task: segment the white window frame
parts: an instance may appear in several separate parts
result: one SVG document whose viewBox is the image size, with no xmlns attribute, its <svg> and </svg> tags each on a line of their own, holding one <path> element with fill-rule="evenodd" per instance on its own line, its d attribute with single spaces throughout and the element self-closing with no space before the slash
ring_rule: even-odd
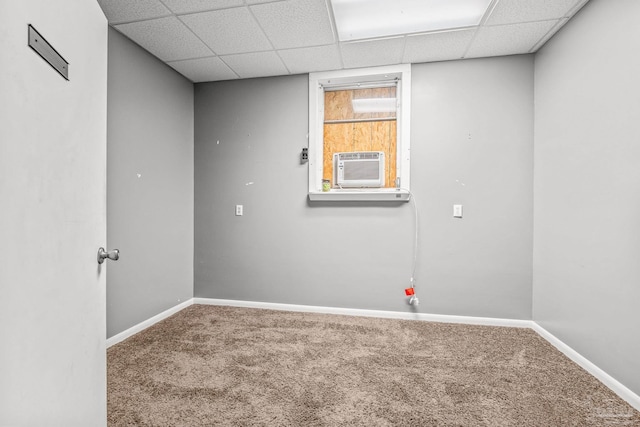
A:
<svg viewBox="0 0 640 427">
<path fill-rule="evenodd" d="M 411 65 L 406 63 L 401 65 L 314 73 L 309 74 L 309 200 L 314 201 L 319 200 L 332 201 L 408 201 L 410 196 L 410 144 L 411 90 Z M 396 161 L 397 175 L 400 179 L 400 188 L 335 189 L 326 192 L 322 192 L 324 140 L 324 97 L 325 87 L 352 86 L 374 82 L 391 82 L 397 80 L 397 91 L 396 96 L 398 100 L 397 121 L 397 157 Z"/>
</svg>

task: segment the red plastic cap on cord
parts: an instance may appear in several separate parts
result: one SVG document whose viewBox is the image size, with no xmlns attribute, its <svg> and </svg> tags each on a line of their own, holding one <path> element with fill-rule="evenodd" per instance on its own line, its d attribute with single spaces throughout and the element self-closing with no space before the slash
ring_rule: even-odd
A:
<svg viewBox="0 0 640 427">
<path fill-rule="evenodd" d="M 414 288 L 406 288 L 405 291 L 406 296 L 413 296 L 415 293 Z"/>
</svg>

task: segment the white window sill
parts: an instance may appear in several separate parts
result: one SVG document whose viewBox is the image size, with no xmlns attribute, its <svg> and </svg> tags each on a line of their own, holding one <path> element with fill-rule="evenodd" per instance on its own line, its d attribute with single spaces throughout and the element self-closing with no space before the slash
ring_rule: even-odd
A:
<svg viewBox="0 0 640 427">
<path fill-rule="evenodd" d="M 365 190 L 361 189 L 333 189 L 326 192 L 309 192 L 309 201 L 377 201 L 400 202 L 407 202 L 410 198 L 410 194 L 408 190 L 386 189 Z"/>
</svg>

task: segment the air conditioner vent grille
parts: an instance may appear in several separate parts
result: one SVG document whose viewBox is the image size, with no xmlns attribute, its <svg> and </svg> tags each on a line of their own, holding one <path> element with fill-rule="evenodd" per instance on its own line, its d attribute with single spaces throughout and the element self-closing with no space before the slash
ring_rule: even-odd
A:
<svg viewBox="0 0 640 427">
<path fill-rule="evenodd" d="M 351 152 L 347 153 L 339 153 L 339 160 L 378 160 L 380 157 L 380 152 Z"/>
<path fill-rule="evenodd" d="M 344 152 L 342 153 L 334 153 L 333 157 L 334 163 L 334 181 L 337 187 L 341 188 L 346 187 L 377 188 L 384 187 L 385 183 L 384 174 L 385 169 L 384 165 L 385 161 L 385 157 L 383 152 Z"/>
</svg>

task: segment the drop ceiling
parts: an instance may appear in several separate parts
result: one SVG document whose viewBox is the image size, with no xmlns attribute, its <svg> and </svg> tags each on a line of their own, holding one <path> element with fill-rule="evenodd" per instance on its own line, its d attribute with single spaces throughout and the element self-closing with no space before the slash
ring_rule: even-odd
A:
<svg viewBox="0 0 640 427">
<path fill-rule="evenodd" d="M 201 82 L 284 75 L 386 65 L 534 53 L 548 41 L 588 0 L 487 0 L 488 6 L 478 25 L 423 33 L 404 33 L 391 36 L 351 41 L 339 41 L 331 0 L 98 0 L 111 26 L 192 81 Z M 387 1 L 392 5 L 394 0 L 369 0 L 373 2 Z"/>
</svg>

